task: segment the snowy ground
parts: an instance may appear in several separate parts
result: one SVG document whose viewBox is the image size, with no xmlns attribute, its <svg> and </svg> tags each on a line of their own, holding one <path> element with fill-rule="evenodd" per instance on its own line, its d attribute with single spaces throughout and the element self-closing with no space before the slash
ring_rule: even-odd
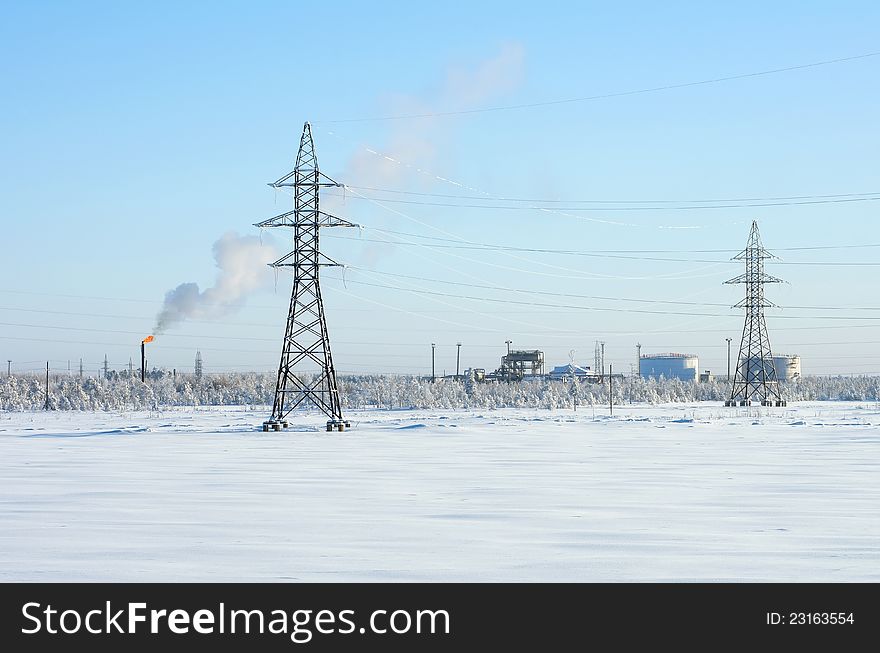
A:
<svg viewBox="0 0 880 653">
<path fill-rule="evenodd" d="M 324 422 L 318 415 L 299 419 L 288 433 L 255 432 L 266 413 L 226 408 L 177 410 L 155 413 L 0 413 L 0 581 L 225 581 L 412 581 L 416 580 L 541 581 L 880 581 L 880 404 L 828 402 L 778 409 L 726 409 L 716 404 L 620 407 L 612 419 L 603 411 L 365 411 L 348 415 L 356 427 L 345 435 L 314 430 Z"/>
</svg>

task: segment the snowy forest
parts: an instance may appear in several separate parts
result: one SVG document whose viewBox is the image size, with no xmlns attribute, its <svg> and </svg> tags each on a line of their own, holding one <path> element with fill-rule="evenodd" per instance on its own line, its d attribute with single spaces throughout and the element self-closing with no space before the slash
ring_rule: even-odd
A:
<svg viewBox="0 0 880 653">
<path fill-rule="evenodd" d="M 609 405 L 609 384 L 580 381 L 531 380 L 515 383 L 477 383 L 471 380 L 438 379 L 434 384 L 428 377 L 364 375 L 339 377 L 340 398 L 346 408 L 419 409 L 485 409 L 510 407 L 556 409 Z M 145 384 L 135 375 L 113 373 L 107 378 L 60 375 L 49 379 L 48 409 L 94 411 L 159 409 L 163 407 L 222 405 L 264 406 L 272 403 L 275 385 L 275 374 L 235 373 L 198 377 L 153 370 Z M 723 402 L 729 392 L 729 384 L 722 380 L 700 383 L 672 379 L 648 380 L 635 377 L 614 378 L 612 399 L 616 405 L 639 403 L 652 404 L 703 401 Z M 782 385 L 787 401 L 880 401 L 880 376 L 837 377 L 806 377 Z M 46 407 L 45 377 L 35 375 L 0 377 L 0 411 L 40 410 Z"/>
</svg>

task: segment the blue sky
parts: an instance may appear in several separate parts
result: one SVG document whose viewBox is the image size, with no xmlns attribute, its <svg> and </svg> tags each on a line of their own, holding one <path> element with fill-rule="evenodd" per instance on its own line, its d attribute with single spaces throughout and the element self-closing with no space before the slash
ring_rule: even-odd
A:
<svg viewBox="0 0 880 653">
<path fill-rule="evenodd" d="M 340 120 L 466 110 L 614 93 L 787 67 L 876 51 L 880 7 L 871 2 L 687 3 L 542 3 L 540 8 L 485 2 L 442 7 L 404 3 L 340 3 L 306 14 L 297 3 L 6 3 L 1 29 L 0 204 L 4 218 L 0 323 L 0 356 L 23 372 L 48 359 L 59 369 L 83 357 L 88 371 L 96 371 L 106 352 L 114 368 L 137 356 L 139 340 L 151 331 L 165 292 L 184 282 L 215 283 L 212 244 L 228 232 L 259 236 L 251 224 L 287 209 L 291 199 L 265 186 L 291 169 L 304 120 L 312 121 L 322 171 L 356 188 L 324 203 L 365 229 L 324 231 L 324 250 L 349 268 L 324 274 L 325 300 L 337 367 L 345 372 L 430 372 L 430 342 L 438 343 L 438 371 L 455 369 L 455 343 L 461 341 L 463 366 L 495 368 L 509 338 L 517 347 L 545 349 L 550 363 L 591 362 L 595 340 L 605 340 L 607 361 L 628 372 L 639 341 L 644 353 L 672 350 L 699 354 L 702 369 L 724 370 L 727 337 L 740 338 L 742 313 L 723 307 L 738 302 L 743 288 L 720 285 L 741 270 L 725 260 L 744 245 L 751 219 L 758 219 L 766 245 L 785 259 L 770 270 L 790 283 L 768 288 L 768 296 L 785 308 L 767 314 L 774 351 L 802 354 L 805 373 L 880 373 L 880 317 L 875 267 L 840 263 L 880 263 L 879 248 L 800 250 L 796 247 L 880 244 L 876 201 L 731 208 L 656 209 L 658 201 L 878 193 L 880 57 L 665 91 L 513 110 L 416 119 L 334 122 Z M 149 351 L 152 364 L 189 370 L 199 348 L 210 371 L 274 368 L 290 293 L 288 276 L 248 296 L 241 310 L 181 324 L 159 337 Z M 650 206 L 651 210 L 561 211 L 489 208 L 517 204 L 490 198 L 556 199 L 570 209 L 583 200 L 621 200 L 619 207 Z M 461 249 L 459 241 L 597 254 L 609 250 L 661 250 L 621 258 Z M 387 191 L 484 197 L 477 200 L 400 194 Z M 527 292 L 450 285 L 451 281 Z M 622 300 L 694 302 L 672 305 Z"/>
</svg>

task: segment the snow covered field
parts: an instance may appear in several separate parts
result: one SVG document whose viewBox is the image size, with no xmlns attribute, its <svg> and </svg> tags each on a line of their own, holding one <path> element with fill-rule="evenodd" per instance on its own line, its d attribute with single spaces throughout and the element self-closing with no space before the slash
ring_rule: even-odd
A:
<svg viewBox="0 0 880 653">
<path fill-rule="evenodd" d="M 344 434 L 322 432 L 320 415 L 297 418 L 287 433 L 264 433 L 255 430 L 267 413 L 239 408 L 178 409 L 148 413 L 0 413 L 0 581 L 226 581 L 413 581 L 417 580 L 540 581 L 880 581 L 880 404 L 816 401 L 782 409 L 726 409 L 716 404 L 619 407 L 611 419 L 604 410 L 386 411 L 348 413 L 356 428 Z"/>
</svg>

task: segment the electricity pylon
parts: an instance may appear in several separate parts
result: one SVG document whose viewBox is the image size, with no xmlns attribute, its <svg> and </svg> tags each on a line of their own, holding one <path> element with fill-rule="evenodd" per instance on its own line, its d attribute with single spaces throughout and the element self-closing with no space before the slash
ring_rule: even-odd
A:
<svg viewBox="0 0 880 653">
<path fill-rule="evenodd" d="M 731 260 L 745 260 L 745 273 L 725 282 L 727 284 L 746 284 L 746 296 L 734 308 L 745 308 L 745 320 L 739 355 L 729 401 L 724 402 L 726 406 L 748 406 L 756 397 L 765 406 L 786 406 L 781 393 L 771 350 L 763 308 L 776 306 L 764 298 L 764 283 L 782 283 L 782 280 L 764 272 L 764 260 L 776 257 L 763 247 L 756 221 L 753 220 L 746 249 Z"/>
<path fill-rule="evenodd" d="M 343 185 L 320 173 L 315 153 L 310 124 L 305 122 L 294 170 L 269 185 L 275 188 L 290 187 L 294 188 L 294 209 L 254 225 L 260 227 L 285 227 L 293 229 L 293 251 L 269 265 L 275 268 L 293 267 L 294 277 L 292 292 L 277 379 L 272 415 L 263 425 L 263 431 L 278 430 L 288 426 L 287 414 L 308 400 L 328 416 L 327 431 L 332 431 L 335 426 L 341 432 L 351 424 L 343 419 L 319 281 L 319 268 L 340 265 L 319 251 L 319 232 L 321 227 L 357 226 L 350 222 L 319 210 L 319 190 L 323 187 L 339 187 Z M 317 374 L 304 374 L 304 367 L 319 367 Z"/>
</svg>

